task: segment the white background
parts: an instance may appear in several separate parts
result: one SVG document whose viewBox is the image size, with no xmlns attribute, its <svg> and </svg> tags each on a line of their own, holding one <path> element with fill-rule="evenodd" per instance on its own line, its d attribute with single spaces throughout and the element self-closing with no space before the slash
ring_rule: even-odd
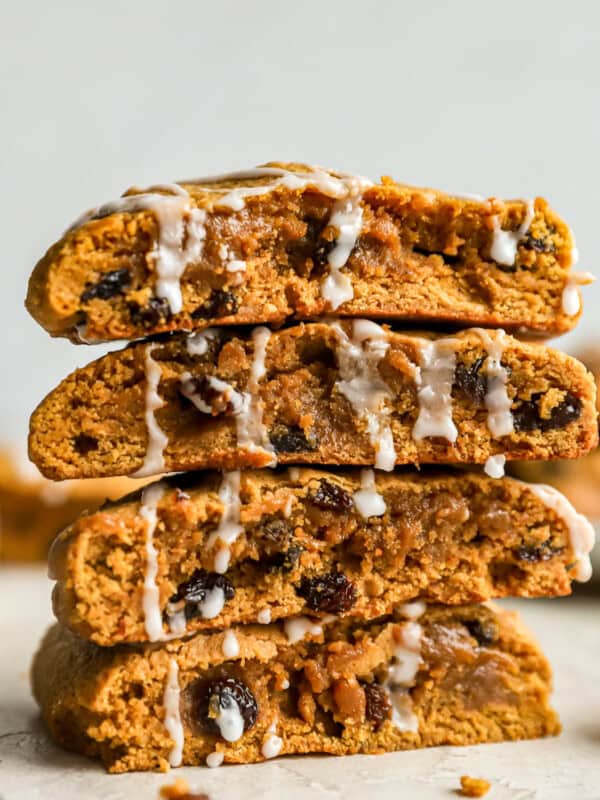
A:
<svg viewBox="0 0 600 800">
<path fill-rule="evenodd" d="M 29 411 L 74 366 L 87 363 L 98 351 L 50 339 L 26 314 L 22 306 L 29 271 L 44 251 L 83 209 L 114 198 L 127 187 L 250 166 L 274 159 L 314 162 L 376 177 L 384 173 L 406 182 L 457 191 L 512 197 L 545 195 L 572 225 L 578 238 L 582 269 L 595 269 L 600 151 L 600 2 L 490 1 L 419 2 L 239 0 L 190 0 L 6 2 L 0 1 L 0 136 L 2 248 L 0 319 L 3 326 L 0 395 L 0 440 L 23 442 Z M 599 330 L 600 287 L 586 290 L 587 313 L 577 332 L 559 343 L 572 350 Z"/>
</svg>

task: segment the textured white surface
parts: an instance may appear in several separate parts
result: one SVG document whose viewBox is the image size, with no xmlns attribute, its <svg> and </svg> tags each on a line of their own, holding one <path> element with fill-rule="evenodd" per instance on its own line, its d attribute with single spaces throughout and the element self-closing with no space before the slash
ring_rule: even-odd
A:
<svg viewBox="0 0 600 800">
<path fill-rule="evenodd" d="M 600 693 L 598 689 L 600 650 L 599 602 L 574 599 L 518 603 L 532 629 L 536 631 L 554 666 L 556 685 L 555 702 L 566 730 L 558 739 L 465 748 L 444 748 L 379 756 L 281 758 L 260 765 L 224 767 L 214 770 L 203 768 L 179 768 L 168 775 L 141 773 L 110 776 L 95 762 L 63 752 L 52 744 L 39 720 L 28 689 L 27 674 L 31 654 L 50 619 L 49 583 L 40 569 L 0 570 L 0 590 L 2 658 L 0 664 L 0 799 L 9 800 L 157 800 L 159 788 L 183 776 L 194 790 L 206 792 L 212 800 L 243 800 L 255 798 L 296 800 L 313 797 L 328 800 L 367 800 L 376 796 L 378 800 L 440 800 L 454 797 L 461 773 L 486 778 L 494 784 L 488 800 L 597 800 L 600 796 Z"/>
</svg>

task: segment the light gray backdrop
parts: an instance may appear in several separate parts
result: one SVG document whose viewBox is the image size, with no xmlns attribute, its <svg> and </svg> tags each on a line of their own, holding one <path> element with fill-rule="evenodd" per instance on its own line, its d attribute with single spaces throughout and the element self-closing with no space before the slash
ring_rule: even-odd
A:
<svg viewBox="0 0 600 800">
<path fill-rule="evenodd" d="M 272 159 L 311 161 L 376 177 L 384 172 L 406 182 L 464 192 L 517 196 L 545 195 L 573 225 L 581 254 L 581 269 L 594 269 L 597 249 L 600 135 L 600 3 L 536 1 L 375 2 L 371 0 L 233 1 L 172 0 L 0 2 L 0 141 L 2 213 L 2 283 L 0 303 L 3 378 L 0 382 L 0 440 L 23 441 L 29 411 L 72 367 L 88 362 L 98 351 L 51 339 L 25 314 L 22 305 L 28 275 L 36 260 L 82 210 L 117 196 L 125 187 L 250 166 Z M 587 313 L 577 332 L 559 343 L 570 350 L 599 331 L 600 287 L 585 291 Z"/>
</svg>

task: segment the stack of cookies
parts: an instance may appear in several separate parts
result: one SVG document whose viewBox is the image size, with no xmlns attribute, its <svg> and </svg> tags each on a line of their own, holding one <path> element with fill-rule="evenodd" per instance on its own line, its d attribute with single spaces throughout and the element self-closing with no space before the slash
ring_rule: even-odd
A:
<svg viewBox="0 0 600 800">
<path fill-rule="evenodd" d="M 551 676 L 547 661 L 516 615 L 487 602 L 495 597 L 566 595 L 573 579 L 587 580 L 593 529 L 556 490 L 503 477 L 505 460 L 576 458 L 597 445 L 594 379 L 577 360 L 516 335 L 555 335 L 573 327 L 581 311 L 577 286 L 590 278 L 571 271 L 575 252 L 572 232 L 541 198 L 527 202 L 457 196 L 295 164 L 273 164 L 244 172 L 134 190 L 80 218 L 39 262 L 30 281 L 27 308 L 50 334 L 82 342 L 133 340 L 70 375 L 42 401 L 31 418 L 30 456 L 44 475 L 56 479 L 173 474 L 75 521 L 57 537 L 49 556 L 58 624 L 48 632 L 33 663 L 33 690 L 54 737 L 69 749 L 100 757 L 112 772 L 188 764 L 246 763 L 296 753 L 376 753 L 442 744 L 470 744 L 557 734 L 560 725 L 549 703 Z"/>
</svg>

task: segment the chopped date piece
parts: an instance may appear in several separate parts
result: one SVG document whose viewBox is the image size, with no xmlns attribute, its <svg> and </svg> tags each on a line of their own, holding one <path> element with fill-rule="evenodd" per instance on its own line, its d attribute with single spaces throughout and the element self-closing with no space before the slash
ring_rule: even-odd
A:
<svg viewBox="0 0 600 800">
<path fill-rule="evenodd" d="M 323 479 L 314 493 L 310 495 L 310 499 L 314 505 L 322 509 L 342 512 L 343 511 L 351 511 L 355 505 L 352 496 L 338 485 L 329 482 Z"/>
<path fill-rule="evenodd" d="M 494 643 L 498 636 L 498 631 L 496 625 L 491 622 L 487 622 L 476 619 L 471 620 L 467 620 L 463 623 L 472 637 L 476 639 L 477 643 L 481 646 L 488 646 Z"/>
<path fill-rule="evenodd" d="M 343 573 L 333 572 L 311 578 L 303 577 L 300 586 L 296 587 L 296 592 L 305 599 L 307 606 L 314 611 L 335 614 L 346 612 L 357 602 L 357 591 L 355 586 Z"/>
<path fill-rule="evenodd" d="M 238 310 L 239 306 L 237 299 L 233 293 L 220 289 L 214 289 L 207 300 L 195 309 L 191 314 L 192 319 L 209 319 L 227 316 L 235 314 Z"/>
<path fill-rule="evenodd" d="M 390 718 L 392 713 L 392 706 L 389 694 L 386 688 L 378 684 L 363 684 L 366 697 L 366 718 L 373 723 L 375 730 L 379 729 L 385 720 Z"/>
<path fill-rule="evenodd" d="M 168 302 L 165 298 L 151 297 L 145 307 L 135 302 L 128 303 L 130 315 L 133 323 L 148 328 L 154 327 L 161 323 L 170 319 L 171 315 L 170 307 Z"/>
<path fill-rule="evenodd" d="M 269 438 L 276 452 L 295 453 L 315 451 L 316 447 L 315 444 L 309 440 L 303 430 L 298 427 L 287 427 L 281 426 L 269 432 Z"/>
<path fill-rule="evenodd" d="M 93 299 L 107 300 L 123 292 L 131 283 L 131 274 L 128 268 L 123 268 L 104 273 L 96 283 L 92 284 L 90 283 L 86 284 L 86 289 L 81 293 L 80 300 L 83 302 L 87 302 Z"/>
<path fill-rule="evenodd" d="M 271 517 L 262 522 L 260 528 L 260 533 L 266 541 L 280 545 L 288 542 L 292 535 L 294 528 L 290 521 L 277 517 Z"/>
<path fill-rule="evenodd" d="M 173 605 L 181 602 L 185 602 L 185 614 L 187 619 L 193 619 L 201 614 L 200 604 L 204 602 L 209 592 L 217 588 L 223 589 L 225 600 L 233 599 L 235 592 L 234 587 L 225 575 L 206 571 L 202 569 L 197 569 L 190 578 L 179 586 L 176 593 L 170 598 L 169 603 Z"/>
<path fill-rule="evenodd" d="M 468 366 L 462 363 L 458 363 L 455 370 L 453 388 L 465 395 L 467 398 L 479 405 L 483 404 L 487 390 L 487 377 L 480 372 L 486 357 L 480 357 Z"/>
<path fill-rule="evenodd" d="M 235 712 L 236 706 L 243 720 L 244 732 L 253 727 L 256 722 L 258 710 L 256 699 L 248 686 L 238 679 L 230 677 L 226 677 L 211 681 L 203 682 L 196 688 L 195 717 L 203 729 L 217 735 L 221 733 L 218 722 L 223 712 Z"/>
<path fill-rule="evenodd" d="M 523 401 L 519 407 L 513 412 L 514 427 L 517 432 L 526 432 L 538 429 L 544 432 L 550 430 L 563 428 L 580 417 L 582 404 L 580 400 L 568 392 L 562 401 L 552 409 L 549 418 L 541 418 L 538 403 L 543 394 L 533 395 L 531 401 Z"/>
</svg>

